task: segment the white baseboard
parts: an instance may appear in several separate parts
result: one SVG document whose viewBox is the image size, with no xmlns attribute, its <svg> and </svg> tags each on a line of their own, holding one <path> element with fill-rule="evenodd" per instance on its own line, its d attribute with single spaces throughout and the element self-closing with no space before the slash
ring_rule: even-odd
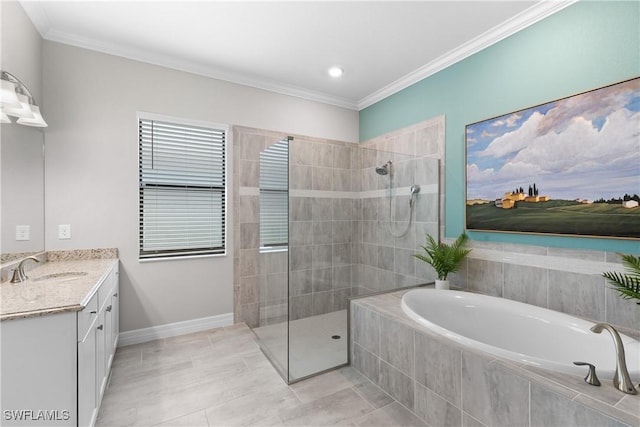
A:
<svg viewBox="0 0 640 427">
<path fill-rule="evenodd" d="M 146 328 L 122 332 L 119 335 L 118 347 L 151 341 L 200 331 L 232 325 L 233 323 L 233 313 L 228 313 L 219 315 L 195 319 Z"/>
</svg>

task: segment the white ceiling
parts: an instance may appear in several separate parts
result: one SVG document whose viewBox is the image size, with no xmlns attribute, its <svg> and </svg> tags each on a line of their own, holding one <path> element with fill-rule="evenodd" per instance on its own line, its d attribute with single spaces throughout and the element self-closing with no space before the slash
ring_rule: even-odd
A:
<svg viewBox="0 0 640 427">
<path fill-rule="evenodd" d="M 431 74 L 552 14 L 571 3 L 554 1 L 475 1 L 290 1 L 286 2 L 260 1 L 20 1 L 23 7 L 43 38 L 256 87 L 359 110 Z M 329 76 L 326 69 L 335 65 L 344 69 L 343 77 L 336 79 Z"/>
</svg>

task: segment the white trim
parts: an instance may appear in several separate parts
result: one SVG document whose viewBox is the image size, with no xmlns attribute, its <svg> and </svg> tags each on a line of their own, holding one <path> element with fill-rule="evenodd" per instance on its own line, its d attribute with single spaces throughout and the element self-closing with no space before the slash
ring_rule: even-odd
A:
<svg viewBox="0 0 640 427">
<path fill-rule="evenodd" d="M 64 44 L 121 57 L 132 60 L 160 66 L 232 83 L 251 87 L 277 93 L 332 105 L 353 110 L 357 107 L 356 102 L 345 98 L 265 79 L 255 78 L 239 73 L 233 73 L 214 67 L 197 62 L 174 58 L 163 54 L 157 54 L 141 49 L 126 47 L 112 43 L 107 43 L 90 38 L 68 33 L 46 26 L 40 31 L 41 27 L 37 25 L 38 30 L 44 39 Z M 33 2 L 22 1 L 21 4 L 38 4 Z M 29 8 L 29 17 L 31 11 L 39 7 Z"/>
<path fill-rule="evenodd" d="M 192 61 L 178 60 L 170 56 L 154 54 L 145 50 L 129 48 L 63 32 L 52 28 L 43 8 L 39 3 L 22 0 L 20 3 L 38 31 L 44 39 L 134 60 L 165 67 L 238 84 L 358 111 L 363 109 L 478 52 L 504 39 L 575 3 L 578 0 L 543 0 L 517 15 L 447 53 L 401 78 L 357 101 L 265 79 L 260 79 L 226 71 Z"/>
<path fill-rule="evenodd" d="M 219 315 L 195 319 L 135 330 L 120 332 L 118 347 L 126 346 L 191 333 L 233 325 L 233 312 Z"/>
<path fill-rule="evenodd" d="M 363 98 L 357 102 L 357 111 L 362 110 L 458 62 L 482 50 L 487 48 L 512 35 L 577 2 L 577 0 L 566 0 L 557 1 L 548 0 L 540 2 L 475 38 L 463 44 L 399 79 Z"/>
<path fill-rule="evenodd" d="M 388 188 L 383 189 L 356 191 L 351 192 L 343 191 L 306 190 L 304 189 L 291 189 L 289 193 L 291 197 L 320 198 L 353 199 L 365 199 L 387 197 L 389 192 Z M 427 184 L 415 183 L 420 186 L 420 194 L 438 194 L 438 184 Z M 394 187 L 393 192 L 394 196 L 409 196 L 411 193 L 411 186 L 405 186 L 403 187 Z"/>
</svg>

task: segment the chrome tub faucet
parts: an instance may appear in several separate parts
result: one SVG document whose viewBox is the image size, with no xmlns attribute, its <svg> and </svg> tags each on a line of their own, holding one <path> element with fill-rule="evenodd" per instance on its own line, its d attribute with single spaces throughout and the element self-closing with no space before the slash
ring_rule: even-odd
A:
<svg viewBox="0 0 640 427">
<path fill-rule="evenodd" d="M 628 394 L 638 394 L 633 384 L 627 369 L 624 348 L 621 338 L 615 328 L 609 324 L 605 323 L 598 323 L 589 329 L 595 333 L 600 333 L 605 329 L 610 333 L 614 341 L 616 352 L 616 369 L 612 384 L 619 390 Z"/>
</svg>

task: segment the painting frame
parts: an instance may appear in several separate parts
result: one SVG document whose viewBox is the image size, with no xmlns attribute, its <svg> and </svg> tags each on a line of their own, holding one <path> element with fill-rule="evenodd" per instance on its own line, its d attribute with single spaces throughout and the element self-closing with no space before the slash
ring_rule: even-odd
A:
<svg viewBox="0 0 640 427">
<path fill-rule="evenodd" d="M 640 76 L 465 125 L 465 230 L 473 231 L 639 240 L 640 234 Z"/>
</svg>

